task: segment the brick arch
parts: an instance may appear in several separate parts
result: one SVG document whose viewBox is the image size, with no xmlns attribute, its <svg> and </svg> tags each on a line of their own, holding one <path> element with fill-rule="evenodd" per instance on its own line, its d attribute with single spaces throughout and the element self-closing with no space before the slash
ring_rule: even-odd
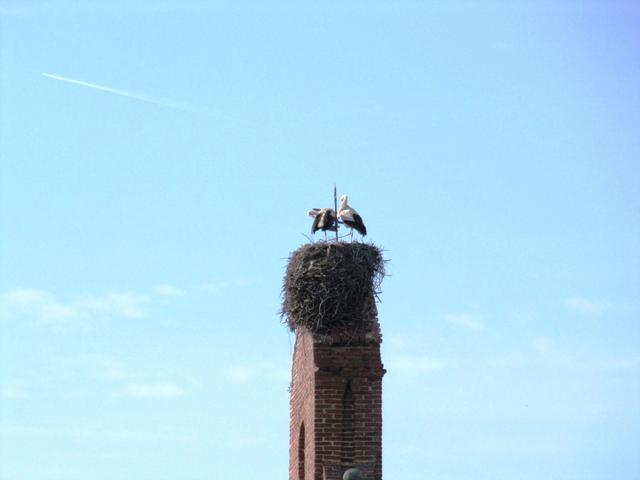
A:
<svg viewBox="0 0 640 480">
<path fill-rule="evenodd" d="M 351 381 L 347 381 L 345 389 L 342 396 L 341 441 L 341 464 L 349 465 L 353 463 L 355 455 L 355 414 L 354 395 L 351 386 Z"/>
</svg>

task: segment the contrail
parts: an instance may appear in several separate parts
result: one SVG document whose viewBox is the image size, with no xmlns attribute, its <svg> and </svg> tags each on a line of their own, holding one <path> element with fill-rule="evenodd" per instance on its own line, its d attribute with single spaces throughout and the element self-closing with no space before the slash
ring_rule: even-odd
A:
<svg viewBox="0 0 640 480">
<path fill-rule="evenodd" d="M 48 73 L 41 73 L 45 77 L 85 87 L 125 97 L 153 104 L 166 107 L 197 113 L 203 113 L 195 110 L 186 105 L 168 99 L 158 98 L 118 89 L 74 79 Z"/>
</svg>

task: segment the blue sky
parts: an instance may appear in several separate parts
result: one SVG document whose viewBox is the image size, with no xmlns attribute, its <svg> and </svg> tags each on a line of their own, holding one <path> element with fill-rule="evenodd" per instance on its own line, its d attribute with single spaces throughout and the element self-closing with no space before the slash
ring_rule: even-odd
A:
<svg viewBox="0 0 640 480">
<path fill-rule="evenodd" d="M 384 478 L 461 480 L 476 479 L 632 480 L 640 474 L 640 32 L 640 6 L 635 2 L 397 2 L 1 1 L 0 8 L 0 480 L 173 480 L 285 478 L 288 460 L 288 383 L 293 340 L 278 318 L 281 282 L 288 254 L 305 242 L 310 223 L 305 210 L 330 204 L 334 182 L 364 217 L 371 241 L 385 248 L 390 264 L 379 309 L 384 338 Z"/>
</svg>

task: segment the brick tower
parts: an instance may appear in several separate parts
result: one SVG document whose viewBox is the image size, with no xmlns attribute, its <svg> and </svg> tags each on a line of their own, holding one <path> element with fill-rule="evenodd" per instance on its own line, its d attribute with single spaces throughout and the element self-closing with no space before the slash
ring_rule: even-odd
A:
<svg viewBox="0 0 640 480">
<path fill-rule="evenodd" d="M 365 338 L 347 343 L 331 338 L 317 339 L 309 330 L 301 330 L 297 332 L 293 361 L 290 412 L 289 480 L 342 480 L 343 472 L 351 467 L 357 467 L 363 472 L 368 480 L 382 480 L 382 378 L 385 372 L 381 362 L 379 341 Z"/>
<path fill-rule="evenodd" d="M 364 319 L 354 322 L 351 327 L 331 328 L 319 331 L 296 324 L 294 329 L 296 333 L 295 347 L 293 356 L 290 410 L 289 480 L 342 480 L 344 472 L 351 468 L 358 468 L 367 480 L 382 480 L 382 379 L 385 372 L 381 359 L 380 351 L 381 337 L 375 304 L 370 297 Z"/>
</svg>

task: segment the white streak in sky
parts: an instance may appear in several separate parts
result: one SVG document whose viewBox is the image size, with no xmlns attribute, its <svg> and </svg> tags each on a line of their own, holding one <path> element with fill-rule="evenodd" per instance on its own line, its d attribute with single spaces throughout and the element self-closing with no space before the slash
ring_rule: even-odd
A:
<svg viewBox="0 0 640 480">
<path fill-rule="evenodd" d="M 47 73 L 42 73 L 42 75 L 48 78 L 73 84 L 125 97 L 153 104 L 166 107 L 197 113 L 202 113 L 195 110 L 186 105 L 171 100 L 153 97 L 136 93 L 87 82 Z"/>
</svg>

